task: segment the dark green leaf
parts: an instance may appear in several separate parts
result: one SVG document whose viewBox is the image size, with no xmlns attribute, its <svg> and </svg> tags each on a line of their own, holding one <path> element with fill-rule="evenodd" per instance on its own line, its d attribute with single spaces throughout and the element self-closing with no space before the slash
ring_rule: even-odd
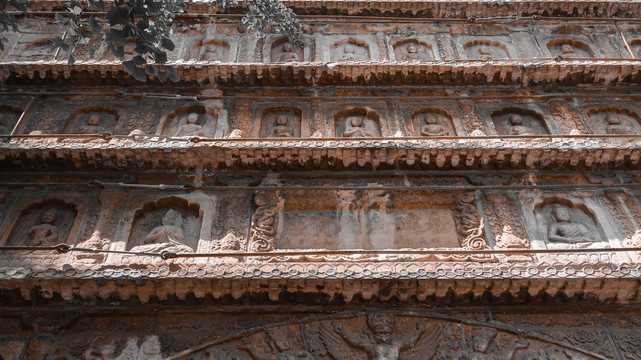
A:
<svg viewBox="0 0 641 360">
<path fill-rule="evenodd" d="M 162 83 L 166 82 L 169 77 L 169 73 L 165 70 L 163 69 L 157 69 L 156 73 L 159 81 Z"/>
<path fill-rule="evenodd" d="M 74 59 L 73 55 L 70 54 L 68 60 L 68 65 L 73 65 L 75 62 L 75 57 Z"/>
<path fill-rule="evenodd" d="M 136 66 L 141 66 L 147 64 L 146 60 L 141 56 L 140 55 L 136 55 L 132 60 Z"/>
<path fill-rule="evenodd" d="M 127 73 L 132 74 L 133 74 L 135 66 L 135 64 L 133 60 L 129 60 L 127 61 L 123 61 L 122 64 L 123 68 Z"/>
<path fill-rule="evenodd" d="M 62 14 L 58 13 L 56 13 L 55 16 L 55 21 L 60 25 L 65 25 L 67 20 Z"/>
<path fill-rule="evenodd" d="M 136 67 L 133 69 L 133 75 L 136 80 L 143 82 L 145 82 L 147 78 L 146 70 Z"/>
<path fill-rule="evenodd" d="M 164 37 L 161 40 L 161 46 L 166 49 L 170 51 L 172 51 L 175 49 L 175 45 L 173 41 L 168 38 Z"/>
<path fill-rule="evenodd" d="M 121 30 L 111 28 L 106 34 L 105 37 L 105 41 L 114 45 L 124 45 L 127 43 L 125 35 L 123 31 Z"/>
<path fill-rule="evenodd" d="M 174 82 L 179 82 L 180 80 L 180 78 L 175 67 L 173 66 L 167 67 L 168 71 L 169 69 L 170 76 L 170 80 L 172 80 Z"/>
<path fill-rule="evenodd" d="M 153 67 L 151 66 L 147 66 L 143 69 L 145 70 L 146 74 L 151 76 L 155 74 L 156 73 Z"/>
<path fill-rule="evenodd" d="M 128 21 L 128 12 L 126 8 L 120 7 L 116 7 L 112 5 L 109 8 L 107 12 L 107 18 L 111 26 L 120 25 L 125 25 Z"/>
<path fill-rule="evenodd" d="M 110 44 L 110 48 L 113 54 L 118 58 L 123 58 L 124 56 L 124 46 L 114 46 Z"/>
<path fill-rule="evenodd" d="M 140 29 L 141 30 L 145 30 L 149 25 L 149 21 L 145 19 L 141 19 L 136 23 L 136 27 Z"/>
</svg>

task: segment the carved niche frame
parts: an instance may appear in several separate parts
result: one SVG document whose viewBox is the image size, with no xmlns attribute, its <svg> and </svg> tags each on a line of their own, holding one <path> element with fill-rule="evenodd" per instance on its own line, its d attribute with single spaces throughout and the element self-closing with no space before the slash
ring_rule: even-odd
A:
<svg viewBox="0 0 641 360">
<path fill-rule="evenodd" d="M 61 115 L 61 120 L 66 119 L 62 132 L 65 134 L 70 134 L 77 133 L 74 128 L 83 116 L 83 115 L 97 112 L 108 113 L 114 116 L 114 120 L 112 126 L 107 126 L 103 123 L 99 124 L 105 129 L 105 131 L 114 134 L 121 134 L 126 121 L 127 109 L 127 105 L 133 105 L 133 103 L 128 104 L 121 102 L 116 102 L 112 103 L 108 102 L 101 102 L 103 103 L 84 104 L 79 108 L 72 106 L 67 107 L 71 112 L 64 111 Z"/>
<path fill-rule="evenodd" d="M 497 135 L 510 135 L 503 133 L 499 133 L 500 127 L 497 129 L 495 115 L 503 117 L 507 125 L 507 115 L 514 113 L 518 114 L 522 114 L 538 118 L 543 129 L 547 133 L 536 134 L 534 135 L 558 134 L 563 133 L 545 107 L 540 104 L 535 104 L 524 99 L 522 102 L 498 103 L 489 102 L 477 103 L 477 110 L 482 119 L 484 119 L 490 134 Z"/>
<path fill-rule="evenodd" d="M 347 102 L 336 102 L 324 104 L 326 117 L 325 118 L 325 132 L 328 137 L 337 137 L 342 138 L 342 134 L 336 133 L 337 122 L 343 119 L 350 114 L 363 114 L 371 120 L 377 122 L 378 130 L 381 137 L 389 137 L 393 135 L 387 115 L 388 114 L 386 104 L 382 102 L 373 101 L 367 104 Z M 370 114 L 374 117 L 369 117 Z"/>
<path fill-rule="evenodd" d="M 341 60 L 333 60 L 334 48 L 344 44 L 351 43 L 360 46 L 365 46 L 368 51 L 369 58 L 361 61 L 376 61 L 380 60 L 380 52 L 377 46 L 377 43 L 373 35 L 363 34 L 328 34 L 323 37 L 321 49 L 316 49 L 316 57 L 315 61 L 330 62 Z"/>
<path fill-rule="evenodd" d="M 436 37 L 433 35 L 398 35 L 395 34 L 387 36 L 387 49 L 390 61 L 402 61 L 396 57 L 396 49 L 397 45 L 402 45 L 412 43 L 425 45 L 427 47 L 429 59 L 421 61 L 435 61 L 442 60 L 437 43 Z"/>
<path fill-rule="evenodd" d="M 110 250 L 127 251 L 136 218 L 135 213 L 142 211 L 146 204 L 156 204 L 163 201 L 174 199 L 198 206 L 202 220 L 197 242 L 197 246 L 193 252 L 209 252 L 211 246 L 214 221 L 217 197 L 213 195 L 203 193 L 199 191 L 190 193 L 177 195 L 169 194 L 154 194 L 139 192 L 134 192 L 129 195 L 130 200 L 122 210 L 121 220 L 118 224 L 114 234 L 114 238 L 110 246 Z M 107 262 L 119 262 L 125 264 L 133 262 L 144 263 L 159 259 L 158 257 L 139 257 L 120 254 L 110 254 L 107 258 Z M 199 262 L 207 262 L 206 258 L 191 259 L 187 258 L 190 262 L 196 261 Z M 172 261 L 182 261 L 186 259 L 173 259 Z"/>
<path fill-rule="evenodd" d="M 537 214 L 537 208 L 551 204 L 558 203 L 570 209 L 576 209 L 583 212 L 591 218 L 598 230 L 598 236 L 603 240 L 593 242 L 601 247 L 607 243 L 606 247 L 622 247 L 624 237 L 616 226 L 612 224 L 611 216 L 609 214 L 605 205 L 598 199 L 598 195 L 593 192 L 569 192 L 535 191 L 526 190 L 518 193 L 518 197 L 526 230 L 533 249 L 547 249 L 549 243 L 547 239 L 547 228 L 541 222 L 541 216 Z M 570 248 L 571 246 L 558 245 L 553 248 Z"/>
<path fill-rule="evenodd" d="M 302 255 L 287 255 L 288 249 L 278 249 L 279 233 L 284 227 L 283 214 L 286 201 L 299 202 L 303 198 L 302 208 L 309 210 L 324 205 L 334 206 L 337 211 L 340 205 L 330 204 L 329 196 L 322 196 L 314 193 L 340 192 L 340 189 L 306 190 L 299 190 L 279 189 L 276 183 L 273 189 L 256 190 L 254 200 L 256 209 L 251 219 L 250 234 L 247 251 L 252 252 L 264 252 L 266 256 L 256 259 L 262 261 L 297 261 L 314 259 L 321 261 L 377 260 L 376 253 L 359 255 L 325 255 L 321 250 L 318 254 Z M 450 250 L 490 250 L 485 237 L 485 228 L 483 216 L 476 206 L 476 191 L 443 191 L 425 190 L 419 192 L 415 190 L 395 190 L 386 193 L 394 197 L 400 197 L 397 201 L 404 204 L 446 206 L 451 209 L 459 246 Z M 386 259 L 393 258 L 399 261 L 409 260 L 416 261 L 494 261 L 493 255 L 467 253 L 469 254 L 445 254 L 389 255 Z M 364 191 L 380 191 L 374 186 L 370 189 Z M 276 255 L 269 255 L 275 251 L 282 254 Z M 312 197 L 305 203 L 305 197 Z M 293 251 L 302 251 L 300 248 Z M 306 249 L 310 252 L 315 249 Z"/>
<path fill-rule="evenodd" d="M 273 58 L 273 51 L 278 48 L 281 48 L 284 44 L 289 42 L 291 43 L 287 37 L 280 34 L 269 34 L 263 42 L 262 53 L 263 57 L 262 61 L 265 63 L 274 63 L 279 61 Z M 302 49 L 299 47 L 294 47 L 294 51 L 299 57 L 299 62 L 307 62 L 312 56 L 312 46 L 310 46 L 309 41 L 307 37 L 303 37 L 303 44 Z"/>
<path fill-rule="evenodd" d="M 479 45 L 493 46 L 501 49 L 506 52 L 507 57 L 491 57 L 492 61 L 501 60 L 519 59 L 519 57 L 515 47 L 509 36 L 459 36 L 456 42 L 457 49 L 462 60 L 483 60 L 480 58 L 468 57 L 468 47 Z"/>
<path fill-rule="evenodd" d="M 299 129 L 293 132 L 298 133 L 300 138 L 310 137 L 310 128 L 309 124 L 311 111 L 309 102 L 288 102 L 287 104 L 277 103 L 267 103 L 259 102 L 254 104 L 253 109 L 251 137 L 254 138 L 262 138 L 264 133 L 265 125 L 266 127 L 264 116 L 271 113 L 286 112 L 293 114 L 299 113 L 300 117 L 298 121 Z M 296 138 L 295 136 L 291 138 L 279 138 L 282 139 L 289 139 Z M 294 124 L 288 124 L 291 126 Z"/>
<path fill-rule="evenodd" d="M 200 124 L 207 132 L 207 126 L 215 125 L 215 129 L 213 133 L 209 133 L 209 137 L 218 138 L 222 138 L 227 131 L 228 127 L 228 113 L 225 109 L 221 101 L 217 100 L 218 101 L 208 101 L 197 104 L 192 104 L 190 103 L 174 107 L 172 111 L 161 117 L 156 126 L 155 135 L 166 135 L 171 136 L 171 134 L 166 134 L 168 127 L 178 125 L 172 122 L 178 116 L 183 115 L 187 115 L 192 112 L 203 113 L 213 116 L 214 120 Z M 206 138 L 208 133 L 205 132 Z"/>
<path fill-rule="evenodd" d="M 0 245 L 23 245 L 23 243 L 15 244 L 8 244 L 11 235 L 21 217 L 22 213 L 31 207 L 54 202 L 59 202 L 74 206 L 76 214 L 66 239 L 63 240 L 59 239 L 58 243 L 63 243 L 72 246 L 76 245 L 80 240 L 81 232 L 86 223 L 87 207 L 88 198 L 87 193 L 69 192 L 39 192 L 29 194 L 16 199 L 9 217 L 5 221 L 3 230 L 0 233 Z M 22 252 L 0 253 L 0 257 L 21 258 L 52 258 L 51 252 L 34 252 L 28 251 Z M 63 261 L 68 258 L 69 254 L 61 254 L 54 257 L 51 261 Z M 91 199 L 94 199 L 92 194 Z"/>
<path fill-rule="evenodd" d="M 617 113 L 626 115 L 629 119 L 627 125 L 632 126 L 636 134 L 641 134 L 641 108 L 640 108 L 632 103 L 624 102 L 619 102 L 615 104 L 610 103 L 588 104 L 581 106 L 579 111 L 584 120 L 585 123 L 592 134 L 606 134 L 606 129 L 607 125 L 602 115 L 605 113 Z M 594 115 L 596 115 L 600 118 L 596 120 Z M 622 121 L 622 125 L 626 124 Z"/>
<path fill-rule="evenodd" d="M 440 114 L 449 118 L 450 124 L 448 127 L 451 133 L 447 136 L 465 136 L 466 132 L 463 122 L 463 117 L 459 110 L 456 102 L 443 102 L 421 103 L 410 101 L 401 101 L 401 108 L 403 116 L 404 124 L 407 134 L 413 136 L 422 137 L 421 132 L 422 122 L 415 117 L 425 113 L 435 113 Z"/>
</svg>

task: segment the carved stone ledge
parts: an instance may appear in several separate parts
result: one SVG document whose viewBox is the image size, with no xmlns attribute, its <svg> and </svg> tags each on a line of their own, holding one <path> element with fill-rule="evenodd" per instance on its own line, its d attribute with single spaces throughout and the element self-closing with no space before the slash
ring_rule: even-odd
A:
<svg viewBox="0 0 641 360">
<path fill-rule="evenodd" d="M 181 171 L 197 168 L 223 169 L 227 168 L 286 169 L 335 168 L 383 168 L 400 166 L 414 168 L 536 169 L 554 168 L 556 172 L 565 169 L 587 169 L 608 167 L 614 169 L 638 169 L 641 153 L 641 143 L 635 138 L 557 138 L 553 139 L 537 138 L 487 139 L 470 137 L 457 139 L 396 140 L 392 139 L 369 140 L 319 139 L 281 141 L 261 140 L 244 140 L 236 141 L 214 140 L 210 142 L 192 143 L 188 141 L 155 141 L 133 142 L 125 140 L 92 142 L 90 149 L 84 143 L 62 142 L 43 142 L 39 139 L 22 139 L 0 144 L 0 164 L 6 168 L 36 167 L 45 162 L 51 168 L 66 167 L 76 169 L 101 167 L 114 169 L 141 168 Z"/>
<path fill-rule="evenodd" d="M 418 63 L 379 61 L 351 61 L 343 63 L 322 63 L 312 62 L 288 64 L 238 63 L 224 63 L 209 61 L 188 61 L 168 62 L 167 65 L 175 65 L 181 79 L 197 79 L 227 86 L 265 86 L 285 84 L 299 86 L 366 85 L 397 84 L 401 82 L 407 85 L 424 85 L 428 84 L 451 85 L 545 85 L 553 83 L 557 85 L 636 85 L 641 77 L 641 64 L 633 60 L 611 60 L 595 59 L 590 60 L 552 61 L 525 61 L 507 60 L 451 62 L 437 61 L 429 63 Z M 111 61 L 80 60 L 69 66 L 66 61 L 41 61 L 34 62 L 5 62 L 0 64 L 0 80 L 5 81 L 10 77 L 32 80 L 36 78 L 69 79 L 73 81 L 82 81 L 84 74 L 99 71 L 105 83 L 118 82 L 129 77 L 123 71 L 119 62 Z"/>
<path fill-rule="evenodd" d="M 505 264 L 477 263 L 458 264 L 454 263 L 383 263 L 364 262 L 325 264 L 321 263 L 237 264 L 214 265 L 208 264 L 174 264 L 170 266 L 150 265 L 145 269 L 142 264 L 134 268 L 96 266 L 30 267 L 0 264 L 0 289 L 18 291 L 27 301 L 35 295 L 51 298 L 57 293 L 65 299 L 119 296 L 123 301 L 135 295 L 144 303 L 153 297 L 163 300 L 170 296 L 183 299 L 192 294 L 198 298 L 209 296 L 217 299 L 227 295 L 237 299 L 247 294 L 265 293 L 275 302 L 282 293 L 341 295 L 349 302 L 356 294 L 368 300 L 372 296 L 388 299 L 395 296 L 403 300 L 415 295 L 422 302 L 428 297 L 448 298 L 451 291 L 455 296 L 480 298 L 488 294 L 498 298 L 517 298 L 524 288 L 532 297 L 541 296 L 592 297 L 600 302 L 641 303 L 639 292 L 641 268 L 638 264 L 624 264 L 617 266 L 604 263 Z"/>
</svg>

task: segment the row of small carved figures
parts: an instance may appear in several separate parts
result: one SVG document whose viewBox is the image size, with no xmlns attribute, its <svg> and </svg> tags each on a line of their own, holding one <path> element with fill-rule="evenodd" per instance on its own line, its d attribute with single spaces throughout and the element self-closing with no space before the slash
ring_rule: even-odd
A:
<svg viewBox="0 0 641 360">
<path fill-rule="evenodd" d="M 351 115 L 346 118 L 337 129 L 339 135 L 348 138 L 372 138 L 380 136 L 379 126 L 376 121 L 365 116 L 357 115 Z M 538 119 L 530 119 L 524 120 L 520 114 L 508 114 L 506 123 L 502 128 L 505 135 L 543 135 L 547 133 L 543 125 L 536 123 Z M 455 132 L 450 121 L 443 118 L 437 114 L 424 114 L 419 129 L 420 136 L 456 136 Z M 299 137 L 299 130 L 294 125 L 298 122 L 286 113 L 279 113 L 263 135 L 270 138 L 292 138 Z M 202 116 L 195 112 L 189 114 L 181 125 L 167 135 L 175 137 L 208 137 L 207 126 L 198 118 Z M 604 117 L 606 134 L 615 135 L 628 135 L 637 133 L 634 125 L 634 121 L 608 112 Z M 108 130 L 103 126 L 103 121 L 100 115 L 94 113 L 89 116 L 85 123 L 77 126 L 75 134 L 93 135 L 109 134 Z M 11 133 L 10 124 L 0 121 L 0 134 L 6 134 Z M 238 138 L 245 137 L 241 130 L 235 129 L 226 137 L 231 138 Z M 323 137 L 319 131 L 311 135 L 316 138 Z M 34 131 L 29 134 L 43 134 L 39 131 Z"/>
<path fill-rule="evenodd" d="M 511 59 L 507 46 L 499 40 L 471 40 L 462 45 L 468 60 Z M 595 52 L 590 44 L 574 39 L 568 38 L 552 39 L 546 44 L 551 55 L 566 59 L 579 58 L 595 58 Z M 365 42 L 350 38 L 337 43 L 330 49 L 331 61 L 368 61 L 372 59 L 369 45 Z M 415 39 L 407 39 L 396 42 L 393 47 L 396 60 L 401 61 L 430 61 L 435 59 L 432 45 Z M 9 61 L 28 61 L 51 60 L 52 56 L 49 49 L 53 40 L 46 38 L 33 41 L 17 49 L 8 56 Z M 205 43 L 201 40 L 192 45 L 198 51 L 197 58 L 203 61 L 230 61 L 230 45 L 226 41 L 212 40 Z M 303 50 L 282 39 L 273 42 L 270 61 L 282 63 L 304 61 Z M 632 47 L 636 49 L 635 57 L 641 57 L 641 42 L 637 40 L 631 42 Z M 76 57 L 83 58 L 82 54 L 78 53 Z M 621 44 L 622 50 L 625 45 Z M 128 46 L 126 49 L 131 52 Z"/>
<path fill-rule="evenodd" d="M 160 225 L 155 227 L 144 237 L 143 244 L 133 247 L 131 251 L 159 253 L 163 251 L 184 252 L 194 252 L 193 248 L 185 244 L 184 218 L 179 210 L 168 209 L 162 217 Z M 584 247 L 601 241 L 588 224 L 584 224 L 580 219 L 573 219 L 569 208 L 560 204 L 555 204 L 552 209 L 551 214 L 553 221 L 547 224 L 547 240 L 552 243 L 571 244 L 575 246 Z M 59 229 L 56 224 L 58 217 L 56 209 L 51 208 L 42 212 L 40 223 L 29 228 L 27 232 L 28 239 L 26 244 L 30 246 L 50 246 L 55 245 L 62 241 Z M 235 251 L 239 249 L 239 240 L 233 236 L 221 240 L 218 251 Z M 510 243 L 505 245 L 516 246 L 525 244 Z M 83 246 L 92 246 L 90 242 Z M 515 241 L 523 242 L 522 238 Z"/>
<path fill-rule="evenodd" d="M 406 359 L 442 359 L 461 360 L 470 359 L 533 360 L 544 359 L 567 360 L 588 358 L 578 352 L 554 345 L 531 341 L 522 337 L 507 335 L 499 337 L 497 329 L 483 326 L 472 327 L 466 339 L 462 342 L 458 335 L 451 334 L 452 330 L 447 324 L 417 318 L 414 324 L 407 324 L 410 328 L 401 331 L 393 315 L 385 313 L 366 314 L 366 328 L 354 328 L 352 321 L 338 320 L 322 321 L 309 324 L 302 334 L 285 326 L 269 328 L 256 331 L 238 341 L 233 340 L 207 346 L 200 345 L 180 351 L 179 359 L 187 355 L 200 356 L 204 359 L 229 360 L 287 359 L 306 360 L 329 359 L 328 354 L 333 354 L 332 358 L 351 359 L 361 358 L 363 351 L 369 359 L 393 360 Z M 113 339 L 109 341 L 95 343 L 86 348 L 81 356 L 86 360 L 126 359 L 149 360 L 164 359 L 161 337 L 155 334 L 144 336 L 140 345 L 137 335 L 128 337 L 126 343 Z M 263 336 L 250 336 L 262 332 Z M 360 329 L 355 334 L 354 329 Z"/>
</svg>

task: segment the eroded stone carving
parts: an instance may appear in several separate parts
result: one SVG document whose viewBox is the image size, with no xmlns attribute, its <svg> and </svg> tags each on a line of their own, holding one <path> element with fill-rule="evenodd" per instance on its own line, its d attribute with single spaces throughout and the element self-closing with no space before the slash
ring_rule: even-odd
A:
<svg viewBox="0 0 641 360">
<path fill-rule="evenodd" d="M 303 61 L 303 48 L 297 48 L 285 38 L 276 41 L 272 44 L 271 55 L 271 60 L 274 62 L 294 62 Z"/>
<path fill-rule="evenodd" d="M 552 242 L 556 242 L 573 244 L 587 242 L 596 241 L 592 233 L 585 224 L 579 222 L 575 222 L 571 220 L 569 209 L 562 205 L 556 203 L 552 211 L 552 215 L 555 222 L 548 224 L 548 240 Z"/>
<path fill-rule="evenodd" d="M 590 46 L 580 41 L 571 39 L 558 39 L 556 40 L 552 40 L 547 43 L 547 46 L 552 55 L 556 55 L 561 56 L 564 58 L 589 58 L 594 57 L 593 51 L 591 50 Z"/>
<path fill-rule="evenodd" d="M 514 359 L 516 349 L 524 349 L 528 347 L 528 342 L 522 339 L 519 339 L 513 342 L 508 348 L 504 354 L 498 355 L 487 354 L 490 345 L 496 337 L 497 333 L 497 329 L 482 327 L 477 327 L 472 329 L 471 336 L 471 343 L 472 345 L 470 349 L 463 350 L 455 354 L 452 358 L 452 360 L 510 360 Z"/>
<path fill-rule="evenodd" d="M 396 60 L 405 61 L 426 60 L 430 60 L 434 59 L 432 48 L 429 44 L 424 43 L 414 39 L 410 39 L 397 42 L 394 46 L 394 52 Z"/>
<path fill-rule="evenodd" d="M 485 198 L 489 201 L 484 205 L 488 208 L 486 212 L 490 226 L 495 237 L 495 247 L 499 249 L 530 248 L 530 243 L 528 239 L 520 216 L 516 207 L 508 196 L 502 193 L 487 193 Z"/>
<path fill-rule="evenodd" d="M 180 125 L 176 131 L 173 136 L 180 137 L 187 136 L 185 137 L 194 136 L 204 136 L 205 132 L 204 131 L 203 126 L 198 124 L 199 117 L 197 113 L 190 113 L 187 117 L 186 122 Z"/>
<path fill-rule="evenodd" d="M 250 238 L 249 251 L 262 252 L 271 251 L 275 249 L 276 243 L 276 234 L 278 225 L 280 209 L 282 209 L 283 201 L 280 196 L 280 192 L 276 189 L 272 190 L 260 190 L 256 192 L 254 201 L 257 207 L 256 211 L 252 217 L 251 233 Z M 277 186 L 283 184 L 278 174 L 268 174 L 260 183 L 264 186 Z"/>
<path fill-rule="evenodd" d="M 267 331 L 267 336 L 266 340 L 272 349 L 272 352 L 267 354 L 259 351 L 249 339 L 245 338 L 238 348 L 245 350 L 249 353 L 254 360 L 315 360 L 313 356 L 305 350 L 296 349 L 292 348 L 291 341 L 296 335 L 291 331 L 283 331 L 279 329 L 269 329 L 272 331 Z"/>
<path fill-rule="evenodd" d="M 180 137 L 192 137 L 197 136 L 210 137 L 214 137 L 216 130 L 218 117 L 218 113 L 213 109 L 201 106 L 192 106 L 178 109 L 169 114 L 161 120 L 161 126 L 164 127 L 163 133 L 171 136 Z"/>
<path fill-rule="evenodd" d="M 548 105 L 548 110 L 554 119 L 556 124 L 566 131 L 564 132 L 570 134 L 576 133 L 581 134 L 587 134 L 588 132 L 585 126 L 578 115 L 569 104 L 563 101 L 551 101 Z"/>
<path fill-rule="evenodd" d="M 331 51 L 331 61 L 364 61 L 370 59 L 370 55 L 369 46 L 364 42 L 353 39 L 350 39 L 336 43 L 332 46 Z"/>
<path fill-rule="evenodd" d="M 204 44 L 201 40 L 198 44 L 201 48 L 199 59 L 203 61 L 218 61 L 225 62 L 229 60 L 229 53 L 230 45 L 225 41 L 211 40 L 205 43 Z"/>
<path fill-rule="evenodd" d="M 119 116 L 117 111 L 111 108 L 96 106 L 92 106 L 76 111 L 71 115 L 64 131 L 65 133 L 86 134 L 102 134 L 106 132 L 112 132 L 118 122 Z"/>
<path fill-rule="evenodd" d="M 523 135 L 546 134 L 550 132 L 545 128 L 545 123 L 541 115 L 533 111 L 524 109 L 511 108 L 507 108 L 502 110 L 493 112 L 492 115 L 497 131 L 501 134 L 510 135 Z"/>
<path fill-rule="evenodd" d="M 468 59 L 478 59 L 482 60 L 493 59 L 503 59 L 510 58 L 509 54 L 505 45 L 498 41 L 482 40 L 475 40 L 466 43 L 463 47 L 465 50 Z"/>
<path fill-rule="evenodd" d="M 451 116 L 446 112 L 435 109 L 424 109 L 412 114 L 413 123 L 415 124 L 415 129 L 420 129 L 419 134 L 423 136 L 442 136 L 455 135 L 453 128 Z"/>
<path fill-rule="evenodd" d="M 197 248 L 200 232 L 201 220 L 199 205 L 195 203 L 189 203 L 183 199 L 175 197 L 170 197 L 146 205 L 134 214 L 134 221 L 128 247 L 131 251 L 148 252 L 174 251 L 179 252 L 192 252 Z"/>
<path fill-rule="evenodd" d="M 340 112 L 336 115 L 336 134 L 345 137 L 360 137 L 367 138 L 380 136 L 380 128 L 378 115 L 365 109 L 354 109 Z"/>
<path fill-rule="evenodd" d="M 637 134 L 639 127 L 639 120 L 641 120 L 638 114 L 627 109 L 621 108 L 603 108 L 599 109 L 594 109 L 588 112 L 588 115 L 594 128 L 595 132 L 603 134 L 623 135 L 630 134 Z"/>
<path fill-rule="evenodd" d="M 77 211 L 74 205 L 57 200 L 52 200 L 30 206 L 26 209 L 22 211 L 15 224 L 9 239 L 9 244 L 16 245 L 39 246 L 49 246 L 67 242 L 67 238 L 75 220 Z"/>
<path fill-rule="evenodd" d="M 261 127 L 260 136 L 264 138 L 270 137 L 277 138 L 283 138 L 300 137 L 301 122 L 301 112 L 299 109 L 286 107 L 281 107 L 277 108 L 269 108 L 262 112 L 261 121 Z"/>
</svg>

